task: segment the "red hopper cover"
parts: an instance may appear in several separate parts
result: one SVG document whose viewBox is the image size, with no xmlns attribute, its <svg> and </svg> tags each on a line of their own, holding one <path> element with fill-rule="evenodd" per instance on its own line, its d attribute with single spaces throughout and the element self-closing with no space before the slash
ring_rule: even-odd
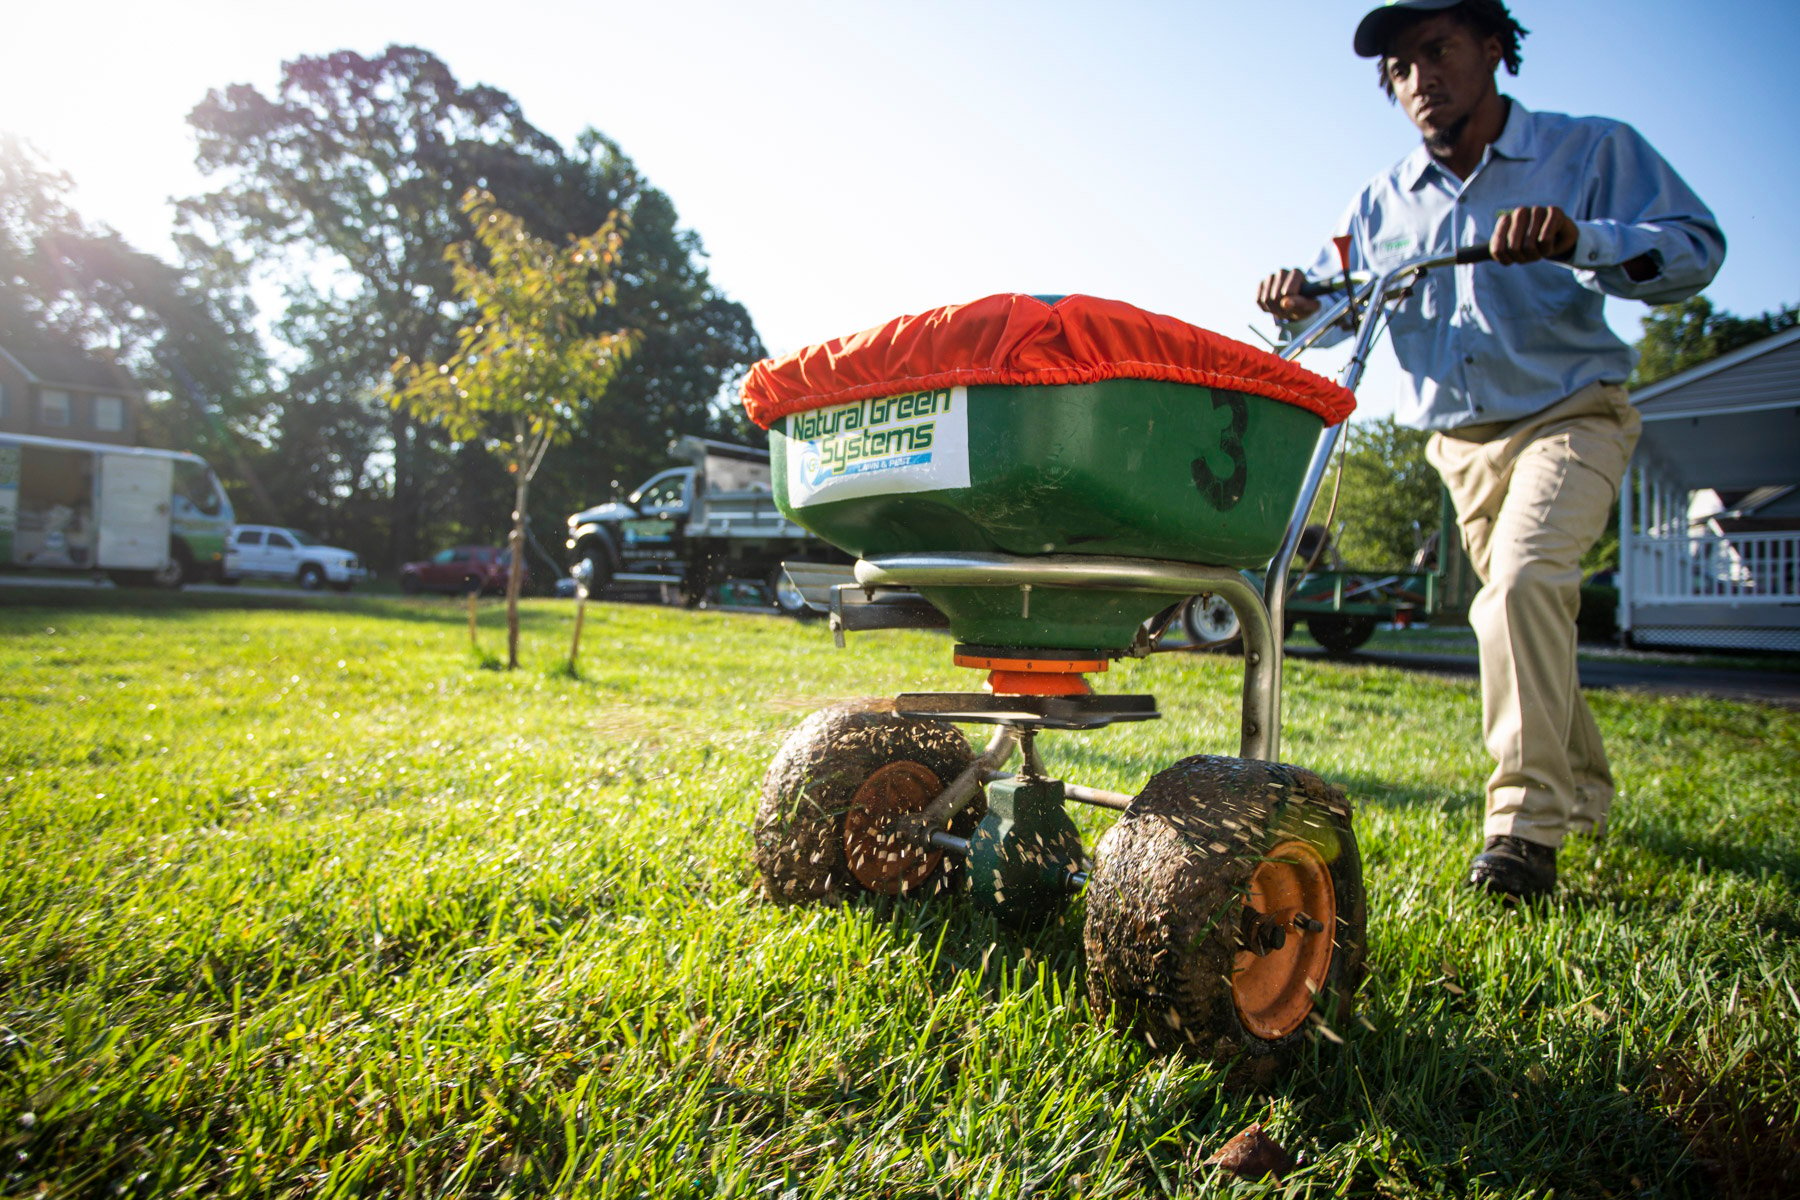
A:
<svg viewBox="0 0 1800 1200">
<path fill-rule="evenodd" d="M 949 386 L 1082 384 L 1117 378 L 1157 380 L 1246 392 L 1302 407 L 1335 425 L 1355 410 L 1354 397 L 1347 389 L 1270 353 L 1179 320 L 1117 301 L 1075 294 L 1050 302 L 1025 294 L 996 294 L 965 304 L 942 307 L 758 363 L 743 384 L 742 395 L 749 417 L 765 430 L 783 415 L 857 400 Z"/>
</svg>

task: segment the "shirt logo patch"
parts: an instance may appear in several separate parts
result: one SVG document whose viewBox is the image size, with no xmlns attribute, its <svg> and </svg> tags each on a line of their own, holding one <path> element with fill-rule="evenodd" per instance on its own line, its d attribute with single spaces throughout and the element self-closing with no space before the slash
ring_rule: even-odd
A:
<svg viewBox="0 0 1800 1200">
<path fill-rule="evenodd" d="M 1404 235 L 1391 238 L 1381 242 L 1375 246 L 1376 252 L 1382 254 L 1396 254 L 1411 248 L 1414 240 L 1409 236 Z"/>
</svg>

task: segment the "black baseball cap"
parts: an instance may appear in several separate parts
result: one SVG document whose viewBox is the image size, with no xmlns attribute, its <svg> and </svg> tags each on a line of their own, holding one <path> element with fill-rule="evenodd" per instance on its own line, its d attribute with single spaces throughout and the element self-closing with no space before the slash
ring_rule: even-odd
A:
<svg viewBox="0 0 1800 1200">
<path fill-rule="evenodd" d="M 1354 51 L 1358 56 L 1367 57 L 1381 57 L 1392 24 L 1407 10 L 1422 13 L 1447 9 L 1460 4 L 1464 0 L 1384 0 L 1383 4 L 1366 14 L 1357 27 L 1354 38 Z"/>
</svg>

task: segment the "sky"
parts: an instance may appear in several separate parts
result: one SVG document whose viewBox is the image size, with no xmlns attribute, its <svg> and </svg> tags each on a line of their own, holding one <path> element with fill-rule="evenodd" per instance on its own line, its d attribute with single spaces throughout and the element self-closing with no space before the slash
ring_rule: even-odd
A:
<svg viewBox="0 0 1800 1200">
<path fill-rule="evenodd" d="M 90 0 L 21 6 L 7 16 L 10 50 L 0 71 L 0 128 L 22 135 L 76 182 L 75 207 L 150 252 L 171 256 L 172 198 L 206 191 L 185 116 L 212 89 L 244 82 L 272 94 L 284 60 L 347 49 L 374 55 L 393 42 L 424 47 L 444 60 L 464 85 L 488 84 L 513 94 L 530 121 L 568 146 L 588 126 L 614 137 L 704 242 L 714 283 L 745 306 L 774 354 L 926 309 L 1002 291 L 1101 294 L 1251 341 L 1273 328 L 1253 310 L 1255 282 L 1274 268 L 1308 261 L 1356 189 L 1416 145 L 1415 131 L 1379 90 L 1373 65 L 1350 52 L 1351 33 L 1370 0 L 1023 2 L 1012 0 L 513 0 L 507 3 L 312 0 L 305 5 Z M 1746 316 L 1800 300 L 1800 77 L 1789 61 L 1800 42 L 1800 5 L 1790 0 L 1515 0 L 1512 11 L 1529 30 L 1522 73 L 1501 86 L 1529 108 L 1619 117 L 1641 130 L 1716 212 L 1731 246 L 1710 295 L 1717 306 Z M 1363 383 L 1363 415 L 1391 411 L 1399 373 L 1381 360 Z M 1611 302 L 1608 319 L 1634 340 L 1643 306 Z M 1329 373 L 1341 361 L 1328 351 L 1304 361 Z"/>
</svg>

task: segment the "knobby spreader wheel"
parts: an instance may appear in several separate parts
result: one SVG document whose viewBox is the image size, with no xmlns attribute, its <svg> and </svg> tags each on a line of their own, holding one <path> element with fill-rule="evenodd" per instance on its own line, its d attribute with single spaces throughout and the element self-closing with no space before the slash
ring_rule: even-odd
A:
<svg viewBox="0 0 1800 1200">
<path fill-rule="evenodd" d="M 923 810 L 974 758 L 965 737 L 949 722 L 896 716 L 889 700 L 838 705 L 813 714 L 789 735 L 766 773 L 754 831 L 753 863 L 761 873 L 765 895 L 787 902 L 836 902 L 862 892 L 891 895 L 929 893 L 946 887 L 955 863 L 915 838 L 909 817 Z M 952 821 L 947 832 L 967 838 L 986 809 L 979 797 Z"/>
<path fill-rule="evenodd" d="M 1358 851 L 1344 794 L 1302 768 L 1258 761 L 1201 756 L 1184 760 L 1154 776 L 1100 845 L 1087 896 L 1086 944 L 1089 1000 L 1095 1011 L 1162 1052 L 1182 1049 L 1218 1061 L 1240 1059 L 1250 1082 L 1274 1077 L 1315 1029 L 1340 1022 L 1364 973 L 1366 912 Z"/>
</svg>

